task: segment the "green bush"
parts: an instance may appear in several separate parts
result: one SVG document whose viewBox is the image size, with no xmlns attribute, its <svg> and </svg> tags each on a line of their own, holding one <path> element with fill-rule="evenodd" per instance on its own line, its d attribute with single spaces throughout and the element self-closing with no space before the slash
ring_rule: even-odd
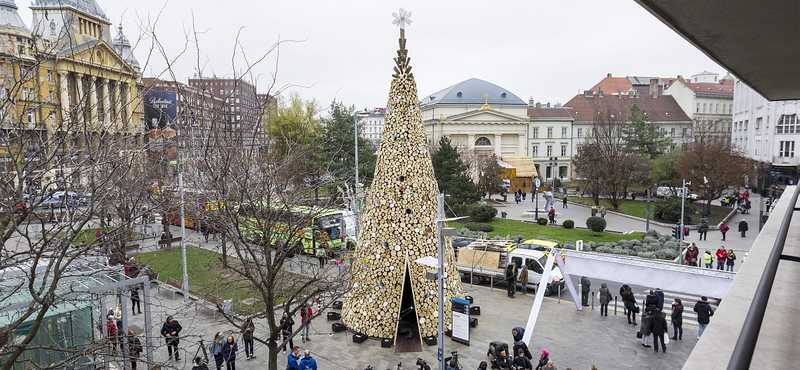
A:
<svg viewBox="0 0 800 370">
<path fill-rule="evenodd" d="M 548 224 L 548 220 L 545 218 L 540 218 L 537 220 L 537 224 L 539 225 L 543 225 L 543 226 Z"/>
<path fill-rule="evenodd" d="M 591 230 L 597 233 L 600 233 L 604 231 L 607 225 L 606 220 L 600 217 L 595 216 L 589 217 L 586 221 L 586 226 Z"/>
<path fill-rule="evenodd" d="M 681 210 L 681 197 L 673 196 L 657 201 L 654 208 L 654 217 L 658 220 L 670 222 L 677 222 L 680 220 Z M 695 207 L 687 201 L 684 206 L 684 211 L 685 223 L 692 223 L 692 217 L 697 211 Z"/>
<path fill-rule="evenodd" d="M 464 227 L 472 231 L 490 232 L 494 231 L 494 227 L 490 224 L 487 223 L 471 222 L 466 224 L 465 223 Z"/>
<path fill-rule="evenodd" d="M 574 227 L 574 221 L 572 220 L 565 220 L 564 222 L 563 220 L 562 226 L 567 229 L 573 229 Z"/>
<path fill-rule="evenodd" d="M 470 215 L 475 222 L 486 222 L 491 221 L 495 217 L 497 213 L 497 209 L 491 206 L 487 205 L 479 205 L 472 209 Z"/>
<path fill-rule="evenodd" d="M 471 216 L 473 211 L 478 205 L 476 202 L 472 204 L 455 204 L 448 206 L 450 207 L 445 207 L 448 217 Z"/>
</svg>

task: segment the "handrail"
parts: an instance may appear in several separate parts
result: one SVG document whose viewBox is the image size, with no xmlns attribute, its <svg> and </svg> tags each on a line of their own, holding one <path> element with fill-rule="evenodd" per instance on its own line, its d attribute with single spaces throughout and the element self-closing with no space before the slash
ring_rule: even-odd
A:
<svg viewBox="0 0 800 370">
<path fill-rule="evenodd" d="M 790 226 L 791 221 L 800 193 L 800 185 L 795 190 L 790 200 L 775 241 L 766 264 L 764 272 L 760 279 L 734 348 L 727 367 L 728 370 L 742 370 L 749 369 L 758 339 L 769 298 Z"/>
</svg>

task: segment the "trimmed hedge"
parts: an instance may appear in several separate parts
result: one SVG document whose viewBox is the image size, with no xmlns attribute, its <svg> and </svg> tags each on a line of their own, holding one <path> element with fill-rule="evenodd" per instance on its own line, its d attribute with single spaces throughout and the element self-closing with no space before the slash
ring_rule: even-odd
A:
<svg viewBox="0 0 800 370">
<path fill-rule="evenodd" d="M 545 218 L 538 218 L 537 220 L 537 224 L 540 225 L 544 226 L 548 224 L 548 220 Z"/>
<path fill-rule="evenodd" d="M 494 231 L 494 227 L 490 224 L 486 223 L 472 222 L 464 225 L 465 228 L 470 230 L 473 231 L 490 232 Z"/>
<path fill-rule="evenodd" d="M 596 216 L 592 216 L 594 217 L 589 217 L 586 221 L 586 226 L 591 230 L 597 233 L 600 233 L 604 231 L 607 225 L 606 219 Z"/>
<path fill-rule="evenodd" d="M 565 220 L 564 222 L 563 220 L 562 226 L 567 229 L 573 229 L 574 227 L 574 221 L 572 220 Z"/>
</svg>

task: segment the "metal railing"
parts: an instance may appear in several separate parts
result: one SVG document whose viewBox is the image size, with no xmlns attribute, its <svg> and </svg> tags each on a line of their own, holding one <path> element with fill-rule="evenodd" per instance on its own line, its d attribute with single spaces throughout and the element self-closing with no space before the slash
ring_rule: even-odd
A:
<svg viewBox="0 0 800 370">
<path fill-rule="evenodd" d="M 779 230 L 771 251 L 763 274 L 760 279 L 744 322 L 731 356 L 727 370 L 742 370 L 749 369 L 758 339 L 767 306 L 787 237 L 792 217 L 795 210 L 800 190 L 800 186 L 795 188 L 790 200 Z"/>
</svg>

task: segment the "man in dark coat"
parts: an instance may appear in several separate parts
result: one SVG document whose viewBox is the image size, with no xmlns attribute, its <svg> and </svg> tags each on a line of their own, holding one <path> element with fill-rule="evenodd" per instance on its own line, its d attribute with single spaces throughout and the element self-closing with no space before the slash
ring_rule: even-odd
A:
<svg viewBox="0 0 800 370">
<path fill-rule="evenodd" d="M 664 292 L 659 288 L 655 288 L 654 295 L 656 296 L 657 300 L 657 307 L 659 310 L 663 310 L 664 298 Z"/>
<path fill-rule="evenodd" d="M 652 311 L 657 308 L 658 308 L 658 299 L 656 295 L 655 294 L 654 290 L 650 290 L 648 295 L 646 296 L 645 305 L 645 311 Z"/>
<path fill-rule="evenodd" d="M 680 299 L 677 297 L 672 305 L 671 321 L 673 325 L 674 331 L 673 340 L 682 340 L 683 329 L 682 328 L 682 317 L 684 308 Z"/>
<path fill-rule="evenodd" d="M 624 290 L 621 296 L 625 306 L 627 310 L 627 314 L 626 314 L 629 324 L 636 325 L 636 317 L 637 313 L 635 312 L 636 304 L 636 299 L 630 287 L 623 286 Z M 632 315 L 632 320 L 630 319 Z"/>
<path fill-rule="evenodd" d="M 295 323 L 292 317 L 287 314 L 289 313 L 284 312 L 282 317 L 280 321 L 280 325 L 284 327 L 281 330 L 282 335 L 284 342 L 289 338 L 293 331 L 293 326 Z M 289 348 L 294 349 L 293 340 L 289 339 Z M 286 353 L 286 345 L 284 344 L 283 348 L 283 352 Z"/>
<path fill-rule="evenodd" d="M 513 260 L 508 263 L 505 272 L 505 277 L 507 281 L 508 285 L 508 297 L 515 298 L 517 271 L 515 262 Z"/>
<path fill-rule="evenodd" d="M 173 349 L 176 361 L 180 361 L 179 349 L 178 351 L 179 339 L 179 335 L 182 328 L 180 324 L 170 315 L 167 319 L 163 324 L 160 333 L 165 339 L 168 349 L 169 358 L 171 359 L 173 355 Z"/>
<path fill-rule="evenodd" d="M 582 275 L 581 280 L 581 289 L 582 295 L 581 299 L 582 301 L 582 306 L 589 306 L 588 301 L 589 292 L 591 291 L 591 283 L 588 277 Z"/>
<path fill-rule="evenodd" d="M 745 219 L 742 219 L 739 224 L 738 227 L 739 232 L 741 233 L 741 237 L 743 238 L 746 237 L 746 233 L 749 229 L 748 225 Z"/>
<path fill-rule="evenodd" d="M 518 370 L 532 370 L 532 363 L 528 357 L 529 353 L 526 356 L 525 350 L 519 348 L 516 353 L 518 354 L 514 357 L 513 364 L 514 368 Z"/>
<path fill-rule="evenodd" d="M 697 339 L 700 339 L 704 331 L 710 322 L 710 317 L 714 315 L 714 311 L 711 307 L 708 302 L 707 297 L 702 296 L 700 300 L 694 305 L 694 310 L 697 314 L 697 319 L 699 326 L 699 331 Z"/>
<path fill-rule="evenodd" d="M 668 328 L 666 320 L 666 313 L 659 310 L 655 310 L 652 317 L 650 321 L 650 331 L 653 335 L 653 346 L 655 351 L 658 352 L 659 342 L 660 342 L 664 352 L 666 352 L 666 347 L 664 337 L 665 332 L 667 332 Z"/>
</svg>

